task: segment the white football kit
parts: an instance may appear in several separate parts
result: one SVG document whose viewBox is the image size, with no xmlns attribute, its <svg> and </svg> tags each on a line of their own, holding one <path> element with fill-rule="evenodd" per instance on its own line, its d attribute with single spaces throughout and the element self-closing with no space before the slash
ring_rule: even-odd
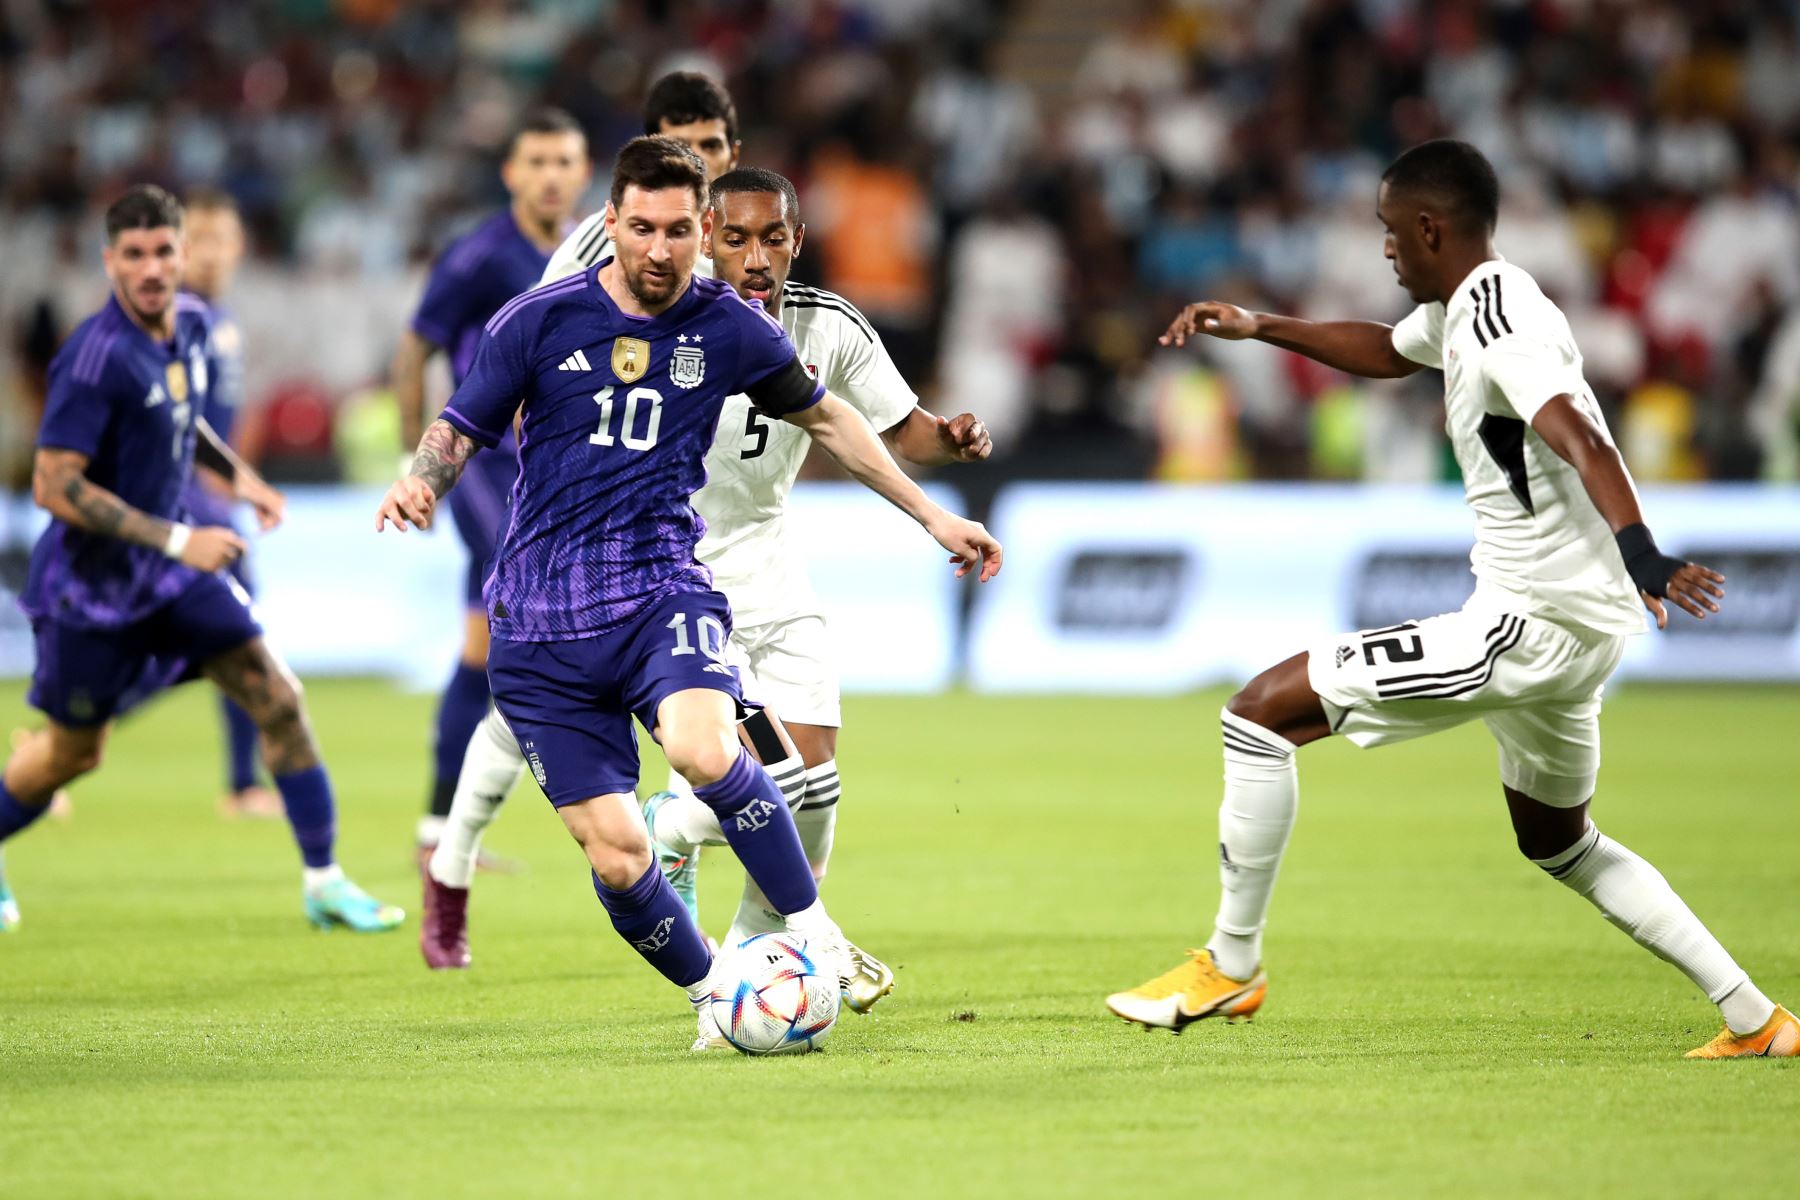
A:
<svg viewBox="0 0 1800 1200">
<path fill-rule="evenodd" d="M 1481 718 L 1499 743 L 1501 776 L 1506 785 L 1549 805 L 1572 806 L 1592 796 L 1600 760 L 1598 722 L 1603 686 L 1620 659 L 1626 637 L 1646 629 L 1640 602 L 1611 532 L 1591 501 L 1575 469 L 1541 441 L 1529 423 L 1546 402 L 1564 393 L 1604 431 L 1605 421 L 1583 377 L 1582 360 L 1565 317 L 1524 270 L 1500 260 L 1483 263 L 1459 287 L 1448 304 L 1422 304 L 1393 329 L 1392 344 L 1406 359 L 1444 371 L 1447 428 L 1476 520 L 1476 543 L 1471 555 L 1477 589 L 1462 611 L 1383 629 L 1341 635 L 1310 648 L 1308 674 L 1336 730 L 1363 747 L 1400 741 Z"/>
</svg>

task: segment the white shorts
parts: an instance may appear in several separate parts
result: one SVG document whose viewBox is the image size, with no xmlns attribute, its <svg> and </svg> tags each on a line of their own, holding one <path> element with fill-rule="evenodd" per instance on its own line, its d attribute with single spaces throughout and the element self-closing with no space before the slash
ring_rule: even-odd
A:
<svg viewBox="0 0 1800 1200">
<path fill-rule="evenodd" d="M 833 650 L 824 617 L 810 612 L 734 630 L 726 649 L 726 661 L 740 670 L 745 700 L 769 706 L 783 722 L 838 728 L 842 722 L 838 680 Z"/>
<path fill-rule="evenodd" d="M 1587 801 L 1593 795 L 1600 761 L 1599 716 L 1604 683 L 1618 665 L 1625 638 L 1525 614 L 1463 611 L 1402 625 L 1341 635 L 1310 649 L 1307 675 L 1314 691 L 1323 701 L 1334 730 L 1361 747 L 1384 745 L 1443 730 L 1480 717 L 1499 744 L 1500 775 L 1505 785 L 1546 804 L 1567 808 Z"/>
</svg>

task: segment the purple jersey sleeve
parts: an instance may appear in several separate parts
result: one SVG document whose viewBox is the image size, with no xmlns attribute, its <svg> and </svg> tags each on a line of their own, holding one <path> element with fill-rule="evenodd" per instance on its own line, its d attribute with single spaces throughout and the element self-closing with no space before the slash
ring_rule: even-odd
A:
<svg viewBox="0 0 1800 1200">
<path fill-rule="evenodd" d="M 780 417 L 809 408 L 823 397 L 825 389 L 799 363 L 796 349 L 785 329 L 756 302 L 738 302 L 734 307 L 740 334 L 738 375 L 732 390 L 747 394 L 758 409 L 771 416 Z"/>
<path fill-rule="evenodd" d="M 44 414 L 37 439 L 38 446 L 76 451 L 90 458 L 96 455 L 112 410 L 112 399 L 103 382 L 107 364 L 103 346 L 95 345 L 100 340 L 91 336 L 80 352 L 60 355 L 52 365 Z"/>
<path fill-rule="evenodd" d="M 486 298 L 484 289 L 477 287 L 472 277 L 469 247 L 459 243 L 445 253 L 433 267 L 423 296 L 411 322 L 411 329 L 434 345 L 444 349 L 451 349 L 462 330 L 485 319 L 490 314 L 480 310 Z"/>
<path fill-rule="evenodd" d="M 469 372 L 441 414 L 448 423 L 485 447 L 492 448 L 505 436 L 525 395 L 530 379 L 526 346 L 527 321 L 515 317 L 507 321 L 498 316 L 482 336 L 479 349 Z"/>
</svg>

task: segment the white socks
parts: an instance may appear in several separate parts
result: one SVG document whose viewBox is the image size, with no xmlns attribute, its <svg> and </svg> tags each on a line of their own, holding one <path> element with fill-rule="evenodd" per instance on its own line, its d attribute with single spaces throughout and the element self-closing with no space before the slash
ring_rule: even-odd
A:
<svg viewBox="0 0 1800 1200">
<path fill-rule="evenodd" d="M 1281 858 L 1296 817 L 1298 790 L 1293 743 L 1256 724 L 1222 709 L 1221 718 L 1224 741 L 1224 796 L 1219 813 L 1222 894 L 1214 932 L 1206 945 L 1220 971 L 1231 979 L 1248 980 L 1260 965 L 1262 933 Z"/>
<path fill-rule="evenodd" d="M 315 894 L 331 883 L 344 878 L 344 874 L 340 865 L 334 864 L 321 868 L 303 867 L 303 887 L 306 893 Z"/>
<path fill-rule="evenodd" d="M 1718 1006 L 1733 1033 L 1746 1034 L 1761 1028 L 1773 1013 L 1773 1003 L 1750 983 L 1747 976 L 1653 866 L 1591 825 L 1573 846 L 1552 858 L 1534 861 L 1550 875 L 1593 903 L 1603 915 L 1640 945 L 1679 968 Z"/>
<path fill-rule="evenodd" d="M 428 868 L 432 877 L 443 885 L 464 889 L 471 887 L 483 832 L 494 820 L 500 806 L 519 779 L 526 762 L 509 727 L 496 708 L 490 708 L 471 738 L 459 775 L 450 814 L 446 818 Z"/>
</svg>

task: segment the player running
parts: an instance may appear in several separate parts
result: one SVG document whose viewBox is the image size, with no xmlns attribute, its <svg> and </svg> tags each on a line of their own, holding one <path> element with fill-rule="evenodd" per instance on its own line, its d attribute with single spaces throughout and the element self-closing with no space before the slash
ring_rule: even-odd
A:
<svg viewBox="0 0 1800 1200">
<path fill-rule="evenodd" d="M 833 844 L 840 787 L 835 755 L 841 708 L 827 631 L 802 560 L 787 540 L 783 507 L 811 442 L 791 423 L 769 420 L 744 395 L 727 398 L 706 463 L 706 483 L 692 498 L 706 528 L 696 553 L 730 603 L 735 625 L 726 651 L 751 697 L 778 713 L 798 757 L 784 747 L 764 753 L 763 761 L 794 807 L 797 828 L 816 880 L 823 880 Z M 947 421 L 924 411 L 868 324 L 848 301 L 832 293 L 787 282 L 806 235 L 794 186 L 778 173 L 742 167 L 713 180 L 709 194 L 710 231 L 706 251 L 720 280 L 778 317 L 807 367 L 828 390 L 853 404 L 899 455 L 922 466 L 985 459 L 992 449 L 986 429 L 971 413 Z M 446 831 L 427 873 L 441 920 L 421 932 L 427 962 L 440 967 L 464 967 L 468 961 L 464 915 L 479 840 L 525 763 L 501 721 L 481 760 L 497 764 L 490 777 L 472 774 L 479 755 L 472 749 Z M 717 816 L 676 773 L 669 788 L 646 801 L 645 817 L 659 861 L 697 922 L 696 869 L 701 846 L 725 844 Z M 893 987 L 893 972 L 879 960 L 851 943 L 847 998 L 854 1010 L 866 1011 Z M 785 927 L 749 879 L 726 944 Z"/>
<path fill-rule="evenodd" d="M 1445 373 L 1447 425 L 1476 521 L 1475 594 L 1460 612 L 1331 638 L 1255 677 L 1222 711 L 1225 781 L 1220 827 L 1222 900 L 1211 939 L 1185 963 L 1139 987 L 1106 998 L 1113 1013 L 1144 1025 L 1175 1029 L 1208 1016 L 1249 1017 L 1262 1005 L 1267 988 L 1260 947 L 1268 904 L 1297 806 L 1296 748 L 1338 732 L 1363 747 L 1390 744 L 1481 719 L 1499 744 L 1501 781 L 1521 852 L 1654 954 L 1676 965 L 1721 1008 L 1726 1029 L 1688 1057 L 1793 1056 L 1800 1052 L 1800 1021 L 1765 996 L 1650 864 L 1598 830 L 1587 817 L 1600 760 L 1598 720 L 1603 686 L 1620 660 L 1627 637 L 1644 631 L 1639 595 L 1664 629 L 1669 601 L 1702 620 L 1724 595 L 1718 572 L 1660 553 L 1646 525 L 1634 487 L 1582 373 L 1582 360 L 1564 316 L 1526 272 L 1503 261 L 1493 247 L 1499 188 L 1490 163 L 1467 143 L 1440 139 L 1407 150 L 1385 172 L 1377 201 L 1387 257 L 1418 307 L 1395 327 L 1369 322 L 1311 322 L 1207 302 L 1187 306 L 1160 340 L 1178 346 L 1199 333 L 1231 340 L 1254 337 L 1363 377 L 1400 378 L 1427 366 Z"/>
<path fill-rule="evenodd" d="M 417 446 L 423 426 L 426 364 L 440 351 L 448 354 L 453 383 L 460 384 L 471 368 L 485 324 L 507 301 L 536 285 L 589 183 L 591 168 L 584 133 L 573 117 L 558 109 L 542 109 L 528 118 L 515 133 L 500 172 L 512 204 L 451 244 L 435 263 L 418 308 L 396 352 L 391 372 L 406 446 Z M 449 502 L 455 525 L 468 550 L 463 641 L 458 662 L 443 693 L 436 716 L 433 779 L 426 815 L 421 818 L 417 834 L 420 868 L 439 839 L 469 738 L 489 706 L 489 686 L 486 666 L 489 632 L 481 592 L 492 554 L 506 523 L 511 490 L 517 475 L 517 448 L 509 430 L 495 453 L 482 456 Z"/>
<path fill-rule="evenodd" d="M 240 330 L 221 304 L 244 252 L 244 232 L 236 202 L 228 192 L 208 189 L 190 194 L 184 202 L 184 230 L 186 258 L 182 287 L 203 301 L 212 312 L 212 350 L 217 369 L 208 389 L 204 417 L 218 438 L 230 445 L 244 393 L 243 345 Z M 218 806 L 225 816 L 275 818 L 282 814 L 280 798 L 258 780 L 258 728 L 248 713 L 227 695 L 219 696 L 227 749 L 227 789 Z M 184 499 L 192 521 L 204 525 L 236 529 L 232 498 L 209 474 L 194 473 Z M 227 569 L 247 595 L 255 597 L 247 549 Z"/>
<path fill-rule="evenodd" d="M 98 767 L 113 716 L 159 684 L 204 674 L 252 717 L 303 859 L 303 911 L 311 923 L 374 932 L 397 927 L 404 913 L 374 900 L 346 878 L 334 860 L 335 812 L 331 785 L 313 740 L 298 682 L 268 647 L 242 588 L 221 572 L 243 553 L 244 540 L 228 526 L 189 524 L 182 502 L 196 463 L 220 476 L 270 530 L 282 519 L 283 498 L 233 454 L 202 417 L 221 369 L 212 356 L 211 314 L 199 299 L 178 293 L 184 257 L 181 205 L 161 188 L 139 185 L 107 209 L 104 259 L 113 294 L 104 308 L 80 325 L 53 361 L 33 469 L 34 498 L 53 518 L 34 548 L 21 606 L 32 620 L 37 655 L 29 701 L 47 715 L 48 725 L 16 748 L 0 774 L 0 843 L 40 818 L 55 790 Z"/>
<path fill-rule="evenodd" d="M 856 478 L 920 521 L 965 572 L 989 579 L 1001 568 L 1001 547 L 980 525 L 945 513 L 899 472 L 862 416 L 809 376 L 782 326 L 720 282 L 692 277 L 706 219 L 705 169 L 696 154 L 669 138 L 643 137 L 626 144 L 615 166 L 607 221 L 617 254 L 598 268 L 520 296 L 492 319 L 472 373 L 423 440 L 412 473 L 389 489 L 377 525 L 423 526 L 478 447 L 494 445 L 520 411 L 521 471 L 514 514 L 488 584 L 494 694 L 540 786 L 586 854 L 598 896 L 622 937 L 696 1003 L 700 1050 L 720 1040 L 706 1004 L 712 952 L 655 860 L 635 798 L 638 759 L 631 719 L 636 715 L 720 820 L 733 850 L 774 908 L 844 974 L 843 936 L 826 914 L 782 792 L 736 734 L 741 698 L 737 673 L 724 660 L 732 613 L 693 554 L 702 528 L 688 501 L 704 480 L 704 463 L 726 396 L 741 391 L 766 415 L 799 423 Z"/>
</svg>

